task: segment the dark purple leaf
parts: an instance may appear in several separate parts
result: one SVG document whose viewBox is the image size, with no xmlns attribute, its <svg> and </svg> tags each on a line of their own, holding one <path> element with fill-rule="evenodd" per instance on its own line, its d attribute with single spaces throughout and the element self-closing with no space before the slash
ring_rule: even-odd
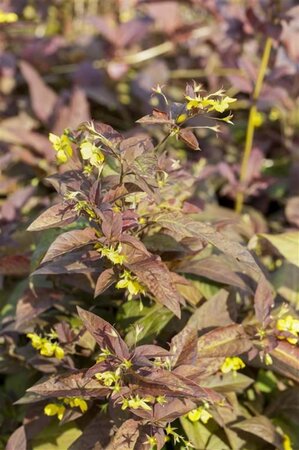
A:
<svg viewBox="0 0 299 450">
<path fill-rule="evenodd" d="M 107 289 L 115 282 L 117 281 L 117 278 L 112 267 L 108 269 L 104 270 L 97 279 L 94 293 L 94 297 L 96 297 L 102 293 Z"/>
<path fill-rule="evenodd" d="M 58 204 L 54 205 L 45 211 L 34 221 L 31 224 L 27 229 L 29 231 L 38 231 L 50 228 L 60 227 L 68 224 L 73 222 L 77 217 L 77 213 L 71 207 L 61 203 Z"/>
<path fill-rule="evenodd" d="M 24 61 L 20 61 L 20 66 L 21 72 L 29 86 L 32 108 L 36 115 L 42 122 L 47 124 L 53 113 L 57 100 L 57 96 L 53 90 L 46 85 L 41 77 L 35 69 L 28 63 Z"/>
<path fill-rule="evenodd" d="M 53 243 L 50 246 L 48 250 L 41 263 L 42 264 L 46 262 L 50 261 L 64 254 L 80 248 L 89 244 L 96 242 L 98 238 L 95 229 L 91 228 L 86 228 L 82 230 L 74 230 L 64 233 L 57 237 Z"/>
<path fill-rule="evenodd" d="M 118 333 L 110 324 L 98 316 L 79 307 L 77 307 L 78 313 L 84 324 L 86 328 L 93 336 L 101 349 L 106 347 L 119 357 L 123 359 L 129 359 L 130 354 L 127 346 Z"/>
</svg>

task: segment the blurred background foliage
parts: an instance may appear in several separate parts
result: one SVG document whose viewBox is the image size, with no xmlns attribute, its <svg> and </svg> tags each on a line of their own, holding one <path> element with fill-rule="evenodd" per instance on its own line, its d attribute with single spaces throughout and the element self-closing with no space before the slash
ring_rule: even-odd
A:
<svg viewBox="0 0 299 450">
<path fill-rule="evenodd" d="M 25 291 L 30 284 L 29 274 L 38 264 L 49 245 L 57 235 L 56 229 L 44 233 L 42 240 L 25 232 L 27 226 L 39 213 L 55 201 L 56 195 L 44 178 L 56 171 L 55 156 L 48 139 L 49 132 L 60 134 L 66 127 L 71 128 L 90 118 L 110 124 L 128 137 L 143 131 L 135 121 L 154 107 L 161 107 L 159 100 L 151 88 L 159 83 L 173 100 L 181 101 L 186 81 L 195 80 L 209 93 L 222 87 L 237 101 L 231 105 L 235 126 L 222 126 L 219 136 L 205 129 L 196 132 L 202 152 L 191 152 L 174 139 L 170 150 L 182 161 L 191 163 L 201 182 L 200 195 L 205 220 L 236 219 L 235 206 L 236 194 L 241 191 L 245 202 L 243 218 L 248 239 L 258 232 L 267 235 L 251 245 L 260 254 L 271 273 L 271 281 L 284 302 L 289 302 L 294 310 L 299 308 L 298 267 L 271 254 L 267 233 L 298 231 L 299 221 L 299 76 L 299 7 L 296 0 L 184 0 L 180 1 L 122 0 L 1 0 L 0 7 L 0 223 L 0 312 L 2 323 L 0 342 L 0 369 L 1 373 L 0 420 L 2 445 L 22 420 L 24 412 L 22 404 L 15 409 L 11 406 L 38 377 L 37 373 L 27 367 L 17 346 L 26 343 L 21 327 L 14 327 Z M 240 184 L 240 167 L 246 139 L 249 110 L 253 103 L 256 107 L 254 118 L 254 138 L 244 178 Z M 279 390 L 279 383 L 271 371 L 261 371 L 255 387 L 263 399 Z M 259 98 L 252 99 L 266 39 L 271 39 L 271 49 Z M 289 424 L 296 419 L 292 407 L 290 420 L 287 407 L 276 416 L 277 424 L 286 428 L 299 447 L 298 429 Z M 209 298 L 217 292 L 217 284 L 201 282 L 203 297 Z M 128 304 L 119 313 L 119 320 L 126 322 Z M 154 128 L 149 130 L 154 139 L 161 139 L 160 131 Z M 292 398 L 285 395 L 285 405 L 291 405 Z M 297 257 L 297 247 L 293 247 L 293 254 Z"/>
</svg>

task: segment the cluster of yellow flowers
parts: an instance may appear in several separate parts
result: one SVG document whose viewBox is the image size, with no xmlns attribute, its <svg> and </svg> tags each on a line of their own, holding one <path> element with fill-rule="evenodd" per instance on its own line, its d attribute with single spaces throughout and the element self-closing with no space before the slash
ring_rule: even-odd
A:
<svg viewBox="0 0 299 450">
<path fill-rule="evenodd" d="M 128 398 L 124 398 L 121 402 L 121 409 L 124 410 L 128 408 L 135 409 L 140 409 L 147 410 L 151 411 L 152 407 L 147 403 L 151 402 L 150 398 L 140 398 L 139 395 L 135 395 L 137 396 L 131 396 Z"/>
<path fill-rule="evenodd" d="M 195 97 L 186 96 L 187 104 L 186 106 L 187 110 L 198 109 L 202 110 L 206 110 L 208 112 L 212 111 L 216 111 L 222 113 L 228 109 L 229 109 L 231 103 L 235 102 L 236 99 L 225 95 L 223 90 L 221 89 L 214 93 L 210 94 L 206 96 L 201 96 L 200 92 L 201 90 L 201 85 L 195 87 L 194 92 L 196 93 Z"/>
<path fill-rule="evenodd" d="M 80 151 L 82 158 L 84 161 L 88 161 L 90 167 L 97 167 L 97 168 L 101 167 L 105 159 L 103 154 L 100 149 L 95 146 L 92 142 L 86 141 L 80 144 Z"/>
<path fill-rule="evenodd" d="M 232 370 L 235 374 L 236 371 L 241 369 L 245 367 L 245 365 L 241 358 L 237 357 L 226 357 L 225 361 L 223 363 L 220 368 L 221 372 L 225 374 L 231 372 Z"/>
<path fill-rule="evenodd" d="M 134 396 L 130 396 L 129 398 L 123 398 L 120 403 L 122 405 L 120 409 L 124 410 L 128 408 L 135 409 L 152 410 L 153 404 L 156 403 L 161 404 L 159 405 L 163 405 L 168 402 L 167 401 L 166 397 L 164 395 L 156 396 L 158 397 L 149 396 L 142 398 L 138 395 L 138 394 Z"/>
<path fill-rule="evenodd" d="M 54 149 L 56 152 L 56 159 L 59 165 L 64 163 L 72 156 L 73 152 L 70 139 L 69 138 L 65 133 L 60 136 L 60 137 L 52 133 L 49 134 L 49 139 L 52 144 Z"/>
<path fill-rule="evenodd" d="M 93 219 L 96 218 L 96 214 L 95 213 L 88 202 L 84 200 L 78 200 L 75 206 L 74 205 L 74 210 L 78 212 L 84 211 L 89 217 L 89 219 Z"/>
<path fill-rule="evenodd" d="M 187 414 L 188 419 L 193 422 L 198 422 L 199 420 L 205 424 L 207 423 L 210 418 L 212 418 L 212 416 L 208 410 L 209 406 L 209 405 L 205 403 L 205 404 L 191 411 Z"/>
<path fill-rule="evenodd" d="M 53 356 L 57 358 L 58 359 L 63 359 L 65 355 L 65 353 L 62 347 L 56 342 L 52 342 L 51 339 L 56 336 L 54 335 L 49 335 L 52 337 L 40 337 L 38 334 L 34 333 L 28 333 L 27 336 L 31 341 L 31 345 L 36 349 L 39 350 L 39 351 L 42 356 L 53 357 Z"/>
<path fill-rule="evenodd" d="M 66 410 L 66 409 L 65 405 L 69 406 L 72 408 L 78 407 L 81 411 L 83 413 L 87 411 L 88 407 L 87 402 L 83 399 L 79 397 L 71 397 L 69 398 L 60 398 L 58 399 L 62 402 L 58 403 L 50 403 L 46 405 L 44 409 L 44 413 L 48 416 L 53 416 L 57 415 L 57 416 L 60 421 L 63 417 Z"/>
<path fill-rule="evenodd" d="M 120 371 L 119 368 L 115 370 L 117 371 L 110 371 L 100 372 L 95 374 L 95 378 L 99 380 L 103 385 L 113 390 L 113 392 L 119 392 L 121 387 L 120 385 L 121 375 L 121 369 Z"/>
<path fill-rule="evenodd" d="M 116 287 L 118 289 L 128 289 L 129 293 L 131 297 L 138 294 L 145 294 L 145 288 L 141 285 L 137 279 L 137 277 L 132 275 L 129 271 L 125 270 L 121 276 L 120 275 L 120 280 L 117 282 Z"/>
<path fill-rule="evenodd" d="M 279 339 L 285 339 L 290 343 L 295 345 L 298 341 L 299 337 L 299 320 L 294 318 L 290 314 L 285 317 L 277 320 L 276 326 L 277 330 L 290 333 L 294 336 L 287 337 L 283 335 L 278 335 Z"/>
<path fill-rule="evenodd" d="M 97 251 L 102 254 L 101 255 L 106 257 L 108 259 L 115 265 L 117 264 L 122 265 L 125 260 L 125 256 L 121 254 L 122 248 L 120 244 L 115 249 L 113 246 L 109 247 L 105 247 L 97 248 Z"/>
<path fill-rule="evenodd" d="M 85 168 L 85 173 L 90 173 L 94 167 L 101 168 L 105 159 L 103 154 L 99 148 L 97 148 L 95 144 L 89 141 L 83 141 L 80 146 L 80 150 L 81 156 L 84 161 L 88 162 L 88 164 Z M 61 164 L 65 163 L 73 155 L 73 151 L 72 147 L 71 142 L 67 134 L 67 130 L 66 130 L 60 137 L 52 133 L 49 134 L 49 139 L 52 144 L 54 149 L 56 152 L 56 158 L 58 163 Z"/>
</svg>

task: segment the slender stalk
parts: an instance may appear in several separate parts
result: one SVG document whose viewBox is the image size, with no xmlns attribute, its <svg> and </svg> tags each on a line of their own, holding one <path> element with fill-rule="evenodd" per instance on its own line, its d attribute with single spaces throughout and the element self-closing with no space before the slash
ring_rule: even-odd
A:
<svg viewBox="0 0 299 450">
<path fill-rule="evenodd" d="M 247 168 L 251 153 L 254 136 L 255 123 L 254 123 L 257 110 L 256 104 L 260 94 L 264 79 L 265 75 L 269 62 L 272 46 L 272 38 L 268 37 L 266 41 L 258 75 L 252 97 L 253 103 L 250 109 L 249 114 L 246 136 L 244 151 L 241 165 L 240 176 L 240 184 L 242 185 L 246 179 L 247 173 Z M 240 191 L 237 194 L 235 208 L 236 212 L 241 213 L 243 208 L 244 200 L 244 192 Z"/>
</svg>

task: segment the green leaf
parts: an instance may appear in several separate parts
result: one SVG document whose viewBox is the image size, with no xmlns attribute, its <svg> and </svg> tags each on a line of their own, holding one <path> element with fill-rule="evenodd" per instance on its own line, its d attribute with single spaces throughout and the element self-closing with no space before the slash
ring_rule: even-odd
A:
<svg viewBox="0 0 299 450">
<path fill-rule="evenodd" d="M 254 382 L 254 380 L 245 375 L 241 373 L 231 373 L 224 374 L 217 374 L 206 379 L 201 382 L 201 386 L 210 388 L 222 393 L 231 392 L 242 392 Z"/>
<path fill-rule="evenodd" d="M 57 450 L 68 449 L 73 442 L 81 436 L 82 432 L 81 430 L 72 424 L 61 425 L 57 422 L 58 423 L 53 423 L 34 438 L 32 442 L 32 450 Z"/>
<path fill-rule="evenodd" d="M 271 281 L 274 287 L 277 291 L 279 295 L 289 302 L 295 309 L 299 309 L 299 268 L 296 266 L 285 261 L 272 275 Z"/>
<path fill-rule="evenodd" d="M 294 232 L 289 232 L 276 235 L 264 234 L 259 234 L 258 236 L 267 240 L 271 245 L 277 249 L 279 253 L 283 256 L 290 262 L 299 268 L 299 231 Z"/>
<path fill-rule="evenodd" d="M 192 422 L 186 417 L 181 417 L 180 421 L 185 432 L 188 438 L 195 447 L 197 449 L 214 450 L 218 449 L 225 450 L 230 450 L 230 447 L 226 444 L 224 440 L 217 436 L 216 431 L 217 431 L 217 427 L 215 423 L 211 421 L 206 425 L 205 425 L 199 421 L 197 422 Z"/>
<path fill-rule="evenodd" d="M 157 305 L 146 309 L 146 314 L 134 323 L 130 331 L 126 334 L 125 340 L 128 346 L 132 346 L 136 343 L 152 343 L 152 340 L 156 338 L 162 330 L 173 317 L 173 313 L 167 309 L 163 307 Z M 141 330 L 139 334 L 136 335 L 136 326 Z M 138 307 L 137 301 L 134 308 Z M 126 317 L 130 317 L 129 313 Z M 133 304 L 130 301 L 129 305 Z M 135 314 L 138 314 L 137 310 Z M 130 307 L 129 310 L 132 311 Z"/>
</svg>

